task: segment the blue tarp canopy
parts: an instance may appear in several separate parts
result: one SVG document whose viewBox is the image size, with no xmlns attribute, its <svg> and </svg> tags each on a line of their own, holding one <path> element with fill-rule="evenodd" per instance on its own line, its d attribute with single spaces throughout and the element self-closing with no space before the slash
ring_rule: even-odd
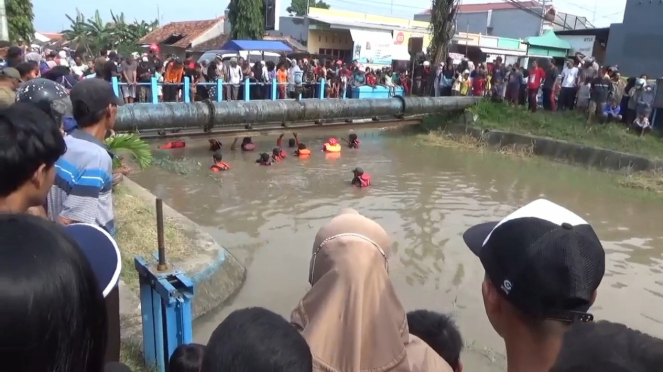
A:
<svg viewBox="0 0 663 372">
<path fill-rule="evenodd" d="M 281 41 L 267 40 L 230 40 L 223 45 L 220 49 L 224 50 L 241 51 L 257 51 L 280 52 L 290 52 L 293 50 L 288 46 Z"/>
</svg>

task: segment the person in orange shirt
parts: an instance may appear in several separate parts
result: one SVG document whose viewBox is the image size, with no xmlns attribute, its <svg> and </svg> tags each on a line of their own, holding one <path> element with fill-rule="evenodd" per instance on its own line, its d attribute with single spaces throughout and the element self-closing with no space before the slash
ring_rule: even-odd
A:
<svg viewBox="0 0 663 372">
<path fill-rule="evenodd" d="M 213 158 L 214 164 L 210 167 L 211 171 L 215 172 L 219 172 L 227 170 L 231 169 L 230 168 L 228 164 L 222 161 L 222 157 L 221 153 L 217 152 L 213 153 Z"/>
<path fill-rule="evenodd" d="M 279 99 L 284 99 L 286 98 L 287 76 L 287 71 L 284 63 L 280 63 L 276 76 L 278 85 Z"/>
</svg>

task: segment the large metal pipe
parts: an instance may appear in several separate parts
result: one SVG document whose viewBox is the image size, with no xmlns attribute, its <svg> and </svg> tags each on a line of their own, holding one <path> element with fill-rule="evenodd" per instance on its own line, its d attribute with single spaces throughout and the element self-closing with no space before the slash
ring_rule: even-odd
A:
<svg viewBox="0 0 663 372">
<path fill-rule="evenodd" d="M 473 105 L 479 100 L 475 97 L 398 97 L 389 99 L 329 99 L 283 100 L 271 101 L 267 100 L 220 102 L 173 103 L 151 104 L 133 104 L 120 107 L 115 127 L 116 131 L 202 128 L 211 126 L 222 127 L 260 123 L 281 122 L 285 123 L 307 121 L 347 119 L 351 118 L 394 117 L 438 113 L 446 111 L 461 110 Z"/>
</svg>

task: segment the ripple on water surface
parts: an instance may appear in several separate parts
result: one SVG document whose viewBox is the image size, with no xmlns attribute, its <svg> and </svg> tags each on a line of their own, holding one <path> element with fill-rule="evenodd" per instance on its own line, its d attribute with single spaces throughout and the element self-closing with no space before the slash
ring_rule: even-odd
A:
<svg viewBox="0 0 663 372">
<path fill-rule="evenodd" d="M 161 169 L 151 169 L 132 178 L 165 199 L 168 204 L 207 228 L 220 243 L 241 260 L 248 268 L 248 281 L 232 305 L 209 317 L 196 328 L 196 338 L 205 341 L 217 323 L 233 308 L 249 306 L 266 306 L 286 316 L 307 289 L 306 281 L 312 241 L 317 230 L 343 207 L 352 207 L 381 224 L 393 239 L 393 256 L 390 261 L 391 275 L 406 309 L 425 308 L 451 312 L 456 315 L 470 350 L 486 360 L 496 359 L 504 349 L 486 320 L 479 289 L 484 274 L 479 262 L 463 245 L 461 233 L 472 224 L 498 219 L 531 200 L 544 197 L 572 209 L 591 223 L 603 241 L 608 258 L 606 272 L 594 310 L 597 317 L 625 323 L 663 338 L 663 317 L 657 309 L 663 308 L 663 236 L 659 227 L 661 202 L 628 196 L 628 191 L 615 190 L 606 174 L 535 160 L 522 161 L 443 148 L 418 146 L 410 137 L 382 135 L 378 132 L 361 133 L 362 147 L 359 151 L 344 150 L 340 157 L 327 157 L 322 153 L 314 153 L 307 161 L 291 157 L 268 168 L 254 164 L 258 154 L 234 153 L 223 149 L 224 160 L 231 164 L 232 171 L 211 175 L 207 167 L 211 158 L 205 148 L 206 140 L 186 141 L 190 148 L 183 151 L 191 170 L 186 175 L 177 175 Z M 357 165 L 373 175 L 372 187 L 361 190 L 350 187 L 351 170 Z M 324 138 L 303 138 L 311 149 L 319 149 Z M 257 144 L 268 152 L 275 144 L 271 138 Z M 481 362 L 470 360 L 470 365 L 480 366 Z"/>
</svg>

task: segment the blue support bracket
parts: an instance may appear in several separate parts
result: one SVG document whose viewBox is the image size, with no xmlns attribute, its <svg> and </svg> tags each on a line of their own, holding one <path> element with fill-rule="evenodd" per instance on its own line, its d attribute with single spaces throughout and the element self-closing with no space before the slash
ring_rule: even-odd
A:
<svg viewBox="0 0 663 372">
<path fill-rule="evenodd" d="M 139 275 L 143 339 L 143 352 L 146 366 L 158 372 L 166 372 L 168 360 L 178 346 L 192 342 L 192 300 L 194 296 L 194 284 L 192 280 L 171 264 L 167 263 L 164 268 L 159 262 L 158 258 L 148 260 L 137 256 L 135 260 L 135 267 Z"/>
</svg>

